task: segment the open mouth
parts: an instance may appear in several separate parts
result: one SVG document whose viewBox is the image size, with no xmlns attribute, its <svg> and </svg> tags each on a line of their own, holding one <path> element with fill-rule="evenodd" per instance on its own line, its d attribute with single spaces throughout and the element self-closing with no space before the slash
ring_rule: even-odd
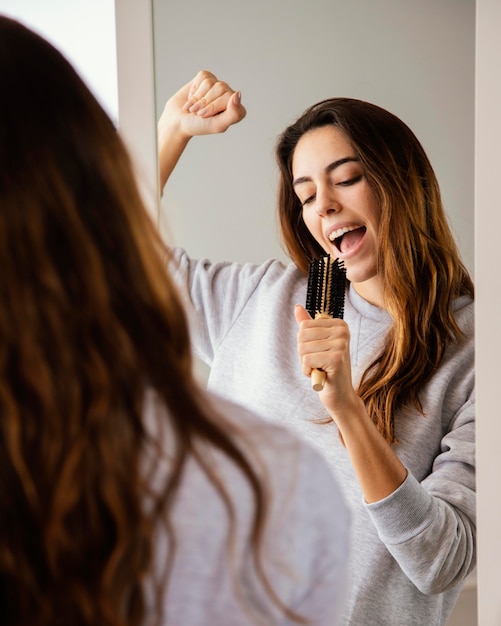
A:
<svg viewBox="0 0 501 626">
<path fill-rule="evenodd" d="M 329 237 L 336 247 L 341 253 L 346 253 L 355 248 L 364 236 L 367 228 L 364 226 L 350 228 L 346 227 L 333 232 Z"/>
</svg>

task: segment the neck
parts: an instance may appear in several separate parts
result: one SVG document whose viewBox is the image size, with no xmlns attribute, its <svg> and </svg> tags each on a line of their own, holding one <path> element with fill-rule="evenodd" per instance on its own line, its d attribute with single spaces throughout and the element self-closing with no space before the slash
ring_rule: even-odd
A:
<svg viewBox="0 0 501 626">
<path fill-rule="evenodd" d="M 356 292 L 365 300 L 371 304 L 378 307 L 378 308 L 385 309 L 382 285 L 381 280 L 378 276 L 376 276 L 368 280 L 358 283 L 351 283 Z"/>
</svg>

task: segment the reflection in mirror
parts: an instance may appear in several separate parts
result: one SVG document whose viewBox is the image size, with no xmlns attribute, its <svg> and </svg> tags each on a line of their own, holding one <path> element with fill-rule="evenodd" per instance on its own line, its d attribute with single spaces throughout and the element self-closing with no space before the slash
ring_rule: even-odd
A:
<svg viewBox="0 0 501 626">
<path fill-rule="evenodd" d="M 192 257 L 260 263 L 271 257 L 287 260 L 279 242 L 275 211 L 278 176 L 273 150 L 278 136 L 310 104 L 334 96 L 353 97 L 378 104 L 406 122 L 421 141 L 438 177 L 447 214 L 466 266 L 473 272 L 473 173 L 474 67 L 475 1 L 429 0 L 419 3 L 397 0 L 355 0 L 349 3 L 330 0 L 301 3 L 256 1 L 245 5 L 224 0 L 209 3 L 153 0 L 157 103 L 159 116 L 167 98 L 193 77 L 199 69 L 208 69 L 241 92 L 247 112 L 245 120 L 224 134 L 193 139 L 176 168 L 162 196 L 162 224 L 169 242 L 183 246 Z M 450 618 L 449 626 L 475 623 L 475 581 L 470 577 L 459 602 L 465 601 Z M 328 443 L 321 442 L 328 456 L 345 454 L 333 433 Z M 263 359 L 269 345 L 258 335 L 241 341 L 260 341 Z M 381 598 L 392 577 L 379 574 Z M 251 405 L 258 390 L 249 382 L 245 392 Z M 384 623 L 402 623 L 389 607 Z M 301 428 L 311 440 L 316 441 L 315 426 Z M 264 403 L 261 412 L 281 411 L 275 405 Z M 283 397 L 290 410 L 288 418 L 302 419 Z M 353 526 L 358 527 L 368 514 L 355 518 Z M 323 413 L 320 403 L 312 412 L 317 417 Z M 363 497 L 353 490 L 347 497 L 357 499 Z M 293 330 L 284 340 L 296 342 Z M 216 358 L 224 361 L 224 353 Z"/>
<path fill-rule="evenodd" d="M 188 81 L 200 69 L 208 69 L 240 91 L 248 112 L 245 121 L 224 136 L 205 137 L 185 153 L 164 193 L 163 206 L 171 232 L 193 255 L 253 262 L 280 255 L 275 218 L 276 169 L 273 153 L 274 143 L 282 129 L 312 103 L 331 96 L 349 96 L 373 102 L 395 113 L 412 128 L 428 153 L 440 183 L 445 205 L 468 268 L 473 269 L 473 122 L 474 100 L 474 29 L 475 9 L 474 0 L 413 1 L 389 0 L 338 2 L 331 0 L 295 3 L 260 0 L 243 4 L 220 0 L 210 3 L 154 0 L 154 14 L 157 104 L 160 111 L 167 97 Z M 241 234 L 244 227 L 246 236 L 228 236 L 232 224 Z"/>
</svg>

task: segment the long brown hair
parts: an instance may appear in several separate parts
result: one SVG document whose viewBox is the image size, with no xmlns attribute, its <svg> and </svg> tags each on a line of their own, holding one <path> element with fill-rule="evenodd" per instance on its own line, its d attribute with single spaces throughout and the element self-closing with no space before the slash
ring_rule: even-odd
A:
<svg viewBox="0 0 501 626">
<path fill-rule="evenodd" d="M 165 250 L 144 207 L 136 185 L 132 163 L 111 121 L 62 54 L 42 39 L 12 19 L 0 18 L 0 73 L 2 80 L 0 111 L 0 622 L 5 625 L 135 626 L 146 622 L 143 583 L 152 566 L 153 538 L 159 523 L 165 523 L 187 458 L 194 455 L 216 485 L 233 520 L 233 504 L 204 459 L 200 442 L 223 452 L 239 467 L 249 484 L 255 503 L 251 539 L 258 570 L 262 572 L 260 546 L 268 508 L 266 485 L 226 424 L 203 404 L 193 378 L 187 325 L 180 301 L 165 268 Z M 145 451 L 155 449 L 142 418 L 146 389 L 153 389 L 166 407 L 176 452 L 172 471 L 161 492 L 152 493 L 140 469 Z M 144 503 L 146 495 L 153 500 L 146 513 Z"/>
<path fill-rule="evenodd" d="M 360 162 L 381 209 L 379 239 L 378 270 L 383 279 L 385 306 L 394 320 L 382 351 L 364 372 L 358 390 L 379 430 L 391 444 L 395 441 L 393 416 L 400 407 L 409 403 L 422 412 L 419 392 L 437 368 L 448 345 L 460 339 L 460 332 L 452 312 L 452 302 L 460 295 L 467 294 L 473 297 L 474 289 L 472 280 L 461 259 L 446 217 L 437 180 L 423 147 L 410 129 L 398 117 L 378 106 L 352 98 L 332 98 L 313 105 L 282 133 L 277 143 L 276 155 L 280 171 L 278 198 L 278 212 L 284 245 L 291 258 L 303 272 L 307 272 L 309 261 L 325 253 L 309 232 L 302 218 L 302 208 L 292 186 L 292 158 L 299 139 L 310 130 L 329 125 L 335 126 L 346 136 Z"/>
</svg>

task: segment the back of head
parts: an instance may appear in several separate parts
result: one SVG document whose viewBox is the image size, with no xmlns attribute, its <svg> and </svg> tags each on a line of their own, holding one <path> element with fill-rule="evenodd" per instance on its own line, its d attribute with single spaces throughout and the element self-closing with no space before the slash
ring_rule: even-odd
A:
<svg viewBox="0 0 501 626">
<path fill-rule="evenodd" d="M 111 121 L 68 62 L 49 43 L 15 21 L 0 16 L 0 258 L 0 486 L 0 622 L 4 626 L 136 626 L 159 621 L 174 548 L 160 572 L 153 571 L 154 542 L 160 526 L 169 536 L 169 546 L 176 544 L 170 511 L 181 484 L 186 459 L 194 455 L 222 498 L 232 524 L 236 518 L 232 501 L 202 451 L 215 447 L 232 460 L 247 479 L 256 504 L 249 542 L 266 589 L 271 589 L 262 568 L 259 548 L 267 511 L 267 496 L 250 458 L 238 445 L 233 426 L 207 406 L 193 380 L 187 323 L 179 298 L 166 269 L 167 252 L 141 201 L 129 157 Z M 168 435 L 169 475 L 153 488 L 145 471 L 145 455 L 154 471 L 167 443 L 151 433 Z M 146 428 L 142 417 L 147 390 L 153 389 L 165 410 L 156 411 L 159 429 Z M 146 603 L 145 580 L 158 592 Z"/>
<path fill-rule="evenodd" d="M 181 306 L 164 266 L 163 249 L 140 199 L 129 158 L 110 120 L 68 62 L 50 44 L 17 22 L 0 16 L 0 242 L 0 473 L 2 500 L 0 535 L 0 621 L 4 624 L 116 624 L 117 606 L 126 624 L 139 623 L 142 613 L 141 581 L 150 561 L 152 527 L 142 511 L 142 485 L 138 467 L 145 438 L 141 417 L 145 385 L 162 389 L 162 397 L 175 415 L 194 405 L 186 388 L 192 377 L 187 329 Z"/>
</svg>

